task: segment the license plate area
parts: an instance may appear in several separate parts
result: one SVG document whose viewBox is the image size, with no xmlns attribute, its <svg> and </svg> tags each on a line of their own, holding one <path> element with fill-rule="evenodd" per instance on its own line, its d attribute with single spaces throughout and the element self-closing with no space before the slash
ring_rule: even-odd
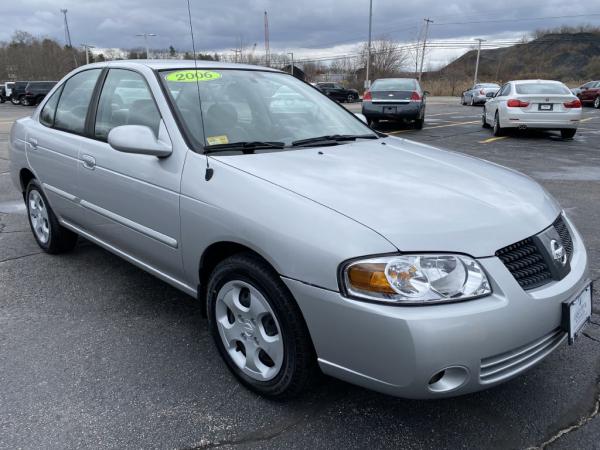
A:
<svg viewBox="0 0 600 450">
<path fill-rule="evenodd" d="M 579 334 L 591 318 L 592 308 L 592 286 L 590 283 L 583 291 L 574 298 L 566 302 L 562 303 L 562 328 L 568 333 L 569 341 L 569 345 L 572 345 Z"/>
<path fill-rule="evenodd" d="M 395 106 L 384 106 L 383 110 L 384 114 L 396 114 L 397 111 L 397 107 Z"/>
<path fill-rule="evenodd" d="M 552 111 L 553 109 L 553 104 L 549 104 L 543 103 L 545 104 L 539 104 L 538 106 L 538 110 L 541 111 Z"/>
</svg>

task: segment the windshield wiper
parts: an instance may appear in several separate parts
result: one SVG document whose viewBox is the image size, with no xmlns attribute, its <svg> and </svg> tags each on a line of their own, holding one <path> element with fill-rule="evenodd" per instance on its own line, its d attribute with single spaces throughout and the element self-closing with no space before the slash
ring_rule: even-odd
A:
<svg viewBox="0 0 600 450">
<path fill-rule="evenodd" d="M 236 142 L 224 144 L 216 144 L 204 146 L 204 154 L 233 150 L 241 151 L 244 153 L 252 153 L 258 149 L 281 149 L 285 147 L 285 142 L 263 141 L 247 141 L 245 142 Z"/>
<path fill-rule="evenodd" d="M 373 134 L 365 134 L 363 135 L 328 135 L 304 139 L 298 140 L 292 142 L 292 146 L 302 146 L 314 144 L 327 145 L 336 145 L 340 142 L 345 141 L 353 141 L 357 139 L 378 139 L 379 137 Z"/>
</svg>

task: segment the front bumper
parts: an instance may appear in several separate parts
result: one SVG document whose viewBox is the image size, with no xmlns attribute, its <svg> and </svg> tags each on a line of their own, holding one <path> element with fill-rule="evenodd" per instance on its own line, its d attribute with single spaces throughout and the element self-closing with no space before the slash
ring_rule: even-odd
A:
<svg viewBox="0 0 600 450">
<path fill-rule="evenodd" d="M 561 331 L 561 303 L 577 295 L 589 283 L 586 252 L 579 235 L 571 224 L 574 248 L 570 274 L 561 280 L 530 291 L 524 291 L 497 257 L 482 258 L 478 260 L 487 272 L 493 287 L 493 294 L 484 298 L 451 304 L 415 307 L 402 307 L 356 301 L 345 298 L 340 293 L 323 289 L 294 280 L 282 278 L 296 299 L 307 323 L 318 357 L 321 369 L 327 374 L 364 387 L 392 395 L 409 398 L 437 398 L 471 393 L 504 382 L 538 363 L 565 341 L 565 333 Z M 432 377 L 445 368 L 451 376 L 448 383 L 429 384 Z"/>
</svg>

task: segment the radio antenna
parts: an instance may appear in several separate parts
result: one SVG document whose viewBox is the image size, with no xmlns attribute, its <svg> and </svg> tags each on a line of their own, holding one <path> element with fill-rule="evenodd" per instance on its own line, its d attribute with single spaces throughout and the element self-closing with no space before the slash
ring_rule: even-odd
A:
<svg viewBox="0 0 600 450">
<path fill-rule="evenodd" d="M 204 124 L 202 112 L 198 74 L 197 57 L 196 55 L 195 42 L 193 30 L 190 0 L 187 0 L 188 16 L 189 20 L 190 32 L 192 42 L 192 46 L 194 61 L 195 77 L 196 81 L 197 93 L 200 115 L 203 131 L 203 136 L 205 136 Z M 208 181 L 212 178 L 214 172 L 209 163 L 209 158 L 206 154 L 206 165 L 205 180 Z"/>
</svg>

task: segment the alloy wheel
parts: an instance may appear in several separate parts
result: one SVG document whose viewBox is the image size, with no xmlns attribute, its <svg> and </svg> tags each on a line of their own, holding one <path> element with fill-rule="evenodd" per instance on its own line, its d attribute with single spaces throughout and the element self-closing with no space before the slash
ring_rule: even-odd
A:
<svg viewBox="0 0 600 450">
<path fill-rule="evenodd" d="M 598 97 L 596 97 L 594 101 L 594 106 L 596 109 L 600 109 L 600 96 Z"/>
<path fill-rule="evenodd" d="M 42 244 L 46 244 L 48 242 L 50 234 L 50 225 L 47 208 L 43 199 L 39 192 L 36 190 L 31 190 L 28 197 L 29 215 L 34 233 L 37 238 Z"/>
<path fill-rule="evenodd" d="M 216 297 L 215 312 L 215 319 L 222 342 L 232 361 L 245 374 L 256 381 L 267 381 L 273 379 L 279 372 L 283 364 L 284 356 L 284 350 L 283 339 L 278 321 L 273 310 L 262 293 L 248 283 L 240 280 L 235 280 L 227 283 L 220 289 Z"/>
</svg>

